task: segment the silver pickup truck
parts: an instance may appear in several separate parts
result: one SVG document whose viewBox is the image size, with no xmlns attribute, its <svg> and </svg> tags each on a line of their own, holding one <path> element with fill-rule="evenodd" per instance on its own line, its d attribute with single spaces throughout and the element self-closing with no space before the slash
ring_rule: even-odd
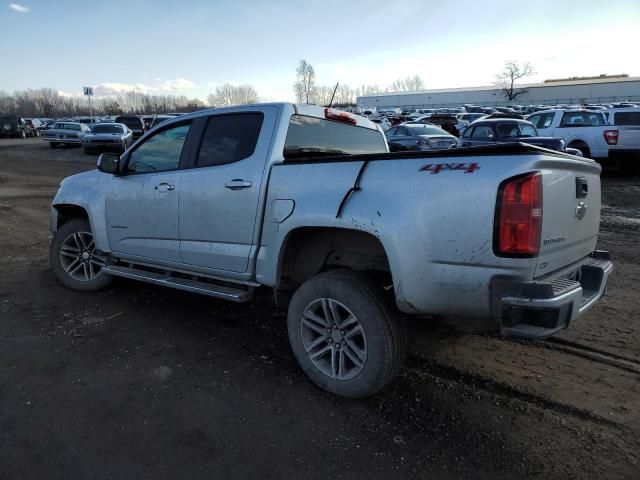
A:
<svg viewBox="0 0 640 480">
<path fill-rule="evenodd" d="M 542 339 L 566 327 L 602 297 L 612 265 L 606 252 L 595 251 L 600 215 L 600 167 L 594 161 L 523 144 L 462 148 L 443 151 L 390 153 L 381 128 L 363 117 L 310 105 L 267 104 L 198 112 L 169 120 L 151 130 L 122 155 L 102 154 L 96 170 L 64 179 L 51 207 L 51 267 L 62 283 L 75 290 L 101 289 L 117 276 L 245 303 L 263 291 L 273 292 L 276 304 L 288 308 L 288 332 L 293 352 L 304 372 L 323 389 L 348 397 L 370 396 L 392 379 L 401 366 L 407 343 L 402 317 L 445 315 L 492 318 L 505 335 Z"/>
</svg>

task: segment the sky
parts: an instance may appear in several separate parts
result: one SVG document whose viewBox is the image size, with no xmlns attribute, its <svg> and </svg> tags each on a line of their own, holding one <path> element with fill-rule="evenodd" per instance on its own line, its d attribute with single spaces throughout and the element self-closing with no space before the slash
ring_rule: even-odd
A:
<svg viewBox="0 0 640 480">
<path fill-rule="evenodd" d="M 304 58 L 314 66 L 318 85 L 346 84 L 352 87 L 375 84 L 384 88 L 398 78 L 418 74 L 428 89 L 491 85 L 506 60 L 529 61 L 536 72 L 527 82 L 555 78 L 625 73 L 640 77 L 640 54 L 636 51 L 640 40 L 640 0 L 532 0 L 527 2 L 460 0 L 385 0 L 298 0 L 192 0 L 176 1 L 118 0 L 96 1 L 62 0 L 19 0 L 0 3 L 0 92 L 49 87 L 70 95 L 81 95 L 83 86 L 93 86 L 96 96 L 116 94 L 133 89 L 148 93 L 185 95 L 203 99 L 223 83 L 253 85 L 263 101 L 292 101 L 297 62 Z"/>
</svg>

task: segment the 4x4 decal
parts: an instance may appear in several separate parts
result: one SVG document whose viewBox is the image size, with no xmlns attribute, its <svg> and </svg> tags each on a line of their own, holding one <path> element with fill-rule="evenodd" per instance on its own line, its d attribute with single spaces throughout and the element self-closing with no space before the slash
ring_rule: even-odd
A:
<svg viewBox="0 0 640 480">
<path fill-rule="evenodd" d="M 454 163 L 432 164 L 427 164 L 421 167 L 419 171 L 429 171 L 433 174 L 438 174 L 443 171 L 464 171 L 464 173 L 472 173 L 480 168 L 480 163 Z"/>
</svg>

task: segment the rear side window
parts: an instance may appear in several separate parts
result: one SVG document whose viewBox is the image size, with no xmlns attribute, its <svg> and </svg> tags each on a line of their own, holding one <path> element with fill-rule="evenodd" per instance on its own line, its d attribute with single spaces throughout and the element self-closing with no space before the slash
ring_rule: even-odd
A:
<svg viewBox="0 0 640 480">
<path fill-rule="evenodd" d="M 208 120 L 201 144 L 196 163 L 197 166 L 210 166 L 228 164 L 250 157 L 255 150 L 263 121 L 263 113 L 243 113 L 241 114 L 230 114 L 211 116 Z"/>
<path fill-rule="evenodd" d="M 286 158 L 301 157 L 321 154 L 333 155 L 348 154 L 346 155 L 377 153 L 386 153 L 387 149 L 384 137 L 379 131 L 339 122 L 313 117 L 298 115 L 292 115 L 289 125 L 283 154 Z"/>
<path fill-rule="evenodd" d="M 613 125 L 640 125 L 640 111 L 636 112 L 617 112 L 613 113 Z"/>
<path fill-rule="evenodd" d="M 602 114 L 593 112 L 567 112 L 563 115 L 560 127 L 585 126 L 600 126 L 605 125 L 604 117 Z"/>
</svg>

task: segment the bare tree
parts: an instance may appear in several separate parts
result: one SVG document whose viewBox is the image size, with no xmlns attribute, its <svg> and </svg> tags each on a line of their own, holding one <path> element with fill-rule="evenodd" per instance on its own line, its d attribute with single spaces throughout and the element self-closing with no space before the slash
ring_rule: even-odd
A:
<svg viewBox="0 0 640 480">
<path fill-rule="evenodd" d="M 313 102 L 314 98 L 313 97 L 316 86 L 315 83 L 315 72 L 312 66 L 304 59 L 300 61 L 300 62 L 296 70 L 297 80 L 294 84 L 294 91 L 301 102 L 303 101 L 308 104 Z"/>
<path fill-rule="evenodd" d="M 207 95 L 207 103 L 211 106 L 216 107 L 220 107 L 236 105 L 244 105 L 258 102 L 258 95 L 254 87 L 250 85 L 242 85 L 236 86 L 226 83 L 216 88 L 216 93 Z"/>
<path fill-rule="evenodd" d="M 504 95 L 510 101 L 514 101 L 517 97 L 526 93 L 527 89 L 519 89 L 515 87 L 515 82 L 534 73 L 532 65 L 528 62 L 520 64 L 515 61 L 507 61 L 505 64 L 504 70 L 496 75 L 497 82 L 502 88 Z"/>
<path fill-rule="evenodd" d="M 419 75 L 408 76 L 408 77 L 404 79 L 398 79 L 391 84 L 388 90 L 393 91 L 415 91 L 424 89 L 424 83 Z"/>
</svg>

